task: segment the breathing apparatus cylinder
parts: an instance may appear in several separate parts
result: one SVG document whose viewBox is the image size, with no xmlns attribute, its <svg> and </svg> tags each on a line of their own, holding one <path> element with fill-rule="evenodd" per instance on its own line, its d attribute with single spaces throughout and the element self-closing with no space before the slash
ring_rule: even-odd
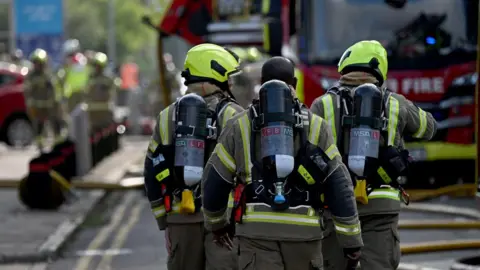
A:
<svg viewBox="0 0 480 270">
<path fill-rule="evenodd" d="M 201 96 L 194 94 L 187 94 L 178 100 L 177 104 L 176 113 L 175 146 L 175 156 L 174 169 L 178 179 L 183 179 L 186 187 L 182 192 L 182 199 L 180 209 L 180 213 L 191 213 L 195 212 L 193 193 L 188 187 L 192 187 L 200 182 L 203 173 L 205 153 L 205 141 L 208 133 L 206 125 L 207 119 L 207 104 Z"/>
<path fill-rule="evenodd" d="M 293 98 L 289 86 L 282 81 L 272 80 L 263 84 L 259 91 L 260 111 L 260 115 L 263 119 L 261 127 L 261 153 L 264 177 L 269 179 L 273 179 L 274 185 L 274 203 L 280 205 L 286 203 L 286 199 L 284 195 L 284 187 L 286 178 L 294 169 L 294 161 L 293 118 Z"/>
<path fill-rule="evenodd" d="M 380 139 L 380 132 L 384 122 L 382 118 L 382 94 L 379 88 L 373 84 L 368 83 L 360 86 L 355 89 L 354 98 L 354 115 L 352 119 L 350 134 L 350 141 L 348 157 L 348 165 L 351 171 L 360 178 L 365 178 L 376 170 L 378 158 Z"/>
</svg>

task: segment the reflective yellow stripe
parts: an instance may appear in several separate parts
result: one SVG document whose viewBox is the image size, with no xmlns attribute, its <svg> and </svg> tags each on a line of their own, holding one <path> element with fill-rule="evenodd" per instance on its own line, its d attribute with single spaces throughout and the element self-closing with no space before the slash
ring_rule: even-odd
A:
<svg viewBox="0 0 480 270">
<path fill-rule="evenodd" d="M 234 160 L 230 154 L 229 154 L 221 143 L 217 143 L 217 144 L 214 151 L 216 153 L 220 160 L 227 169 L 231 172 L 235 172 L 236 168 L 236 165 Z"/>
<path fill-rule="evenodd" d="M 236 112 L 236 110 L 227 105 L 227 106 L 224 113 L 223 112 L 222 126 L 220 127 L 224 128 L 228 120 L 234 116 Z"/>
<path fill-rule="evenodd" d="M 266 223 L 285 224 L 306 226 L 319 226 L 319 216 L 312 216 L 297 214 L 286 213 L 276 212 L 246 212 L 242 218 L 243 222 L 247 223 L 248 222 L 257 222 Z"/>
<path fill-rule="evenodd" d="M 228 208 L 233 208 L 234 206 L 234 200 L 233 193 L 232 191 L 229 195 L 228 200 Z"/>
<path fill-rule="evenodd" d="M 298 100 L 303 103 L 305 102 L 304 93 L 304 79 L 303 72 L 300 70 L 296 68 L 295 69 L 295 76 L 297 79 L 297 85 L 295 90 Z"/>
<path fill-rule="evenodd" d="M 245 213 L 242 218 L 244 222 L 256 222 L 267 223 L 286 224 L 308 226 L 319 226 L 319 216 L 317 211 L 311 207 L 305 206 L 298 206 L 294 209 L 303 209 L 308 211 L 304 214 L 292 213 L 287 212 L 265 211 L 256 211 L 254 206 L 263 206 L 270 207 L 266 204 L 260 203 L 247 203 Z"/>
<path fill-rule="evenodd" d="M 379 167 L 377 170 L 377 172 L 384 182 L 387 184 L 391 183 L 392 180 L 386 172 L 383 167 Z"/>
<path fill-rule="evenodd" d="M 164 170 L 158 174 L 156 175 L 156 179 L 160 182 L 164 180 L 164 179 L 170 175 L 170 173 L 169 169 L 166 169 Z"/>
<path fill-rule="evenodd" d="M 395 142 L 395 138 L 396 136 L 398 123 L 399 107 L 399 102 L 394 97 L 390 96 L 389 99 L 389 106 L 388 127 L 388 140 L 387 144 L 390 146 L 393 146 Z"/>
<path fill-rule="evenodd" d="M 153 138 L 150 141 L 148 148 L 152 153 L 155 152 L 156 148 L 157 150 L 158 144 Z"/>
<path fill-rule="evenodd" d="M 247 184 L 251 183 L 251 165 L 252 167 L 250 156 L 250 121 L 247 114 L 245 114 L 239 119 L 239 123 L 241 131 L 242 140 L 244 153 L 245 163 L 245 171 L 246 177 L 245 175 L 245 180 Z"/>
<path fill-rule="evenodd" d="M 424 135 L 426 131 L 427 125 L 427 119 L 426 112 L 419 108 L 419 114 L 420 124 L 419 128 L 413 135 L 413 137 L 418 138 L 422 138 Z"/>
<path fill-rule="evenodd" d="M 333 101 L 332 95 L 328 94 L 322 98 L 322 101 L 324 109 L 324 117 L 328 122 L 331 127 L 334 140 L 334 143 L 336 143 L 337 138 L 335 121 L 335 117 Z"/>
<path fill-rule="evenodd" d="M 326 150 L 326 155 L 331 159 L 329 160 L 333 160 L 336 156 L 341 156 L 337 147 L 335 144 L 333 144 Z"/>
<path fill-rule="evenodd" d="M 162 112 L 160 114 L 160 118 L 159 127 L 158 125 L 162 145 L 167 145 L 170 143 L 169 130 L 169 120 L 168 116 L 169 112 L 169 108 L 167 107 L 166 109 L 162 110 Z"/>
<path fill-rule="evenodd" d="M 152 213 L 154 214 L 155 218 L 157 218 L 165 216 L 166 212 L 165 209 L 165 205 L 164 207 L 163 205 L 158 207 L 152 208 Z"/>
<path fill-rule="evenodd" d="M 314 114 L 311 115 L 311 116 L 309 132 L 308 139 L 313 145 L 318 145 L 319 138 L 321 126 L 322 124 L 322 118 Z"/>
<path fill-rule="evenodd" d="M 352 225 L 341 224 L 337 222 L 334 219 L 334 225 L 336 232 L 341 234 L 348 235 L 353 235 L 360 234 L 361 232 L 360 223 Z"/>
<path fill-rule="evenodd" d="M 305 168 L 303 165 L 300 165 L 297 170 L 298 172 L 307 183 L 307 184 L 312 185 L 316 183 L 315 179 L 312 176 Z"/>
<path fill-rule="evenodd" d="M 400 195 L 398 190 L 392 189 L 376 189 L 371 192 L 370 193 L 368 196 L 369 199 L 390 199 L 398 201 L 400 200 Z"/>
<path fill-rule="evenodd" d="M 263 15 L 267 15 L 270 11 L 270 0 L 262 0 L 262 4 L 261 8 L 262 12 Z"/>
</svg>

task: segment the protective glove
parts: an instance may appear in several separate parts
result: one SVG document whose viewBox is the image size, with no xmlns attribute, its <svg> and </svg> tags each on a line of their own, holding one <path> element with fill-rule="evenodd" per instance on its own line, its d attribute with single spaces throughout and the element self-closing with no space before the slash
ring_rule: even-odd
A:
<svg viewBox="0 0 480 270">
<path fill-rule="evenodd" d="M 347 260 L 346 269 L 347 270 L 355 270 L 357 266 L 360 259 L 361 253 L 360 248 L 345 248 L 344 251 L 344 255 Z"/>
<path fill-rule="evenodd" d="M 227 226 L 217 230 L 213 231 L 212 230 L 214 240 L 213 240 L 218 246 L 226 248 L 229 250 L 233 250 L 233 239 L 232 241 L 233 236 L 232 231 L 233 231 L 232 226 L 235 226 L 233 225 L 227 225 Z"/>
</svg>

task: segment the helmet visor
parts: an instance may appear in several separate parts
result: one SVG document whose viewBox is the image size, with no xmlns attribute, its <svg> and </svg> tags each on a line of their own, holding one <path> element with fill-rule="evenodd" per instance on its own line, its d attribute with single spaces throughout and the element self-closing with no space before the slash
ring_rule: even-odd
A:
<svg viewBox="0 0 480 270">
<path fill-rule="evenodd" d="M 228 76 L 228 83 L 229 89 L 233 89 L 236 87 L 240 87 L 245 84 L 244 79 L 245 76 L 241 76 L 244 74 L 242 70 L 236 70 Z"/>
</svg>

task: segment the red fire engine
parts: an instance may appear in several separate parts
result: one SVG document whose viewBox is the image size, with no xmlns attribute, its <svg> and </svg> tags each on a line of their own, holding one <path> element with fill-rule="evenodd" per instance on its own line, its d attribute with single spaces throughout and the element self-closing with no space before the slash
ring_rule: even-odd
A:
<svg viewBox="0 0 480 270">
<path fill-rule="evenodd" d="M 388 89 L 404 95 L 418 106 L 432 113 L 438 122 L 438 133 L 431 142 L 416 142 L 409 138 L 408 148 L 415 161 L 412 175 L 405 184 L 410 188 L 431 188 L 459 183 L 474 183 L 476 163 L 475 100 L 475 87 L 478 76 L 476 68 L 478 25 L 478 1 L 458 0 L 303 0 L 203 0 L 199 1 L 173 0 L 168 3 L 168 8 L 158 27 L 163 34 L 180 36 L 192 44 L 207 42 L 229 45 L 255 45 L 263 47 L 266 52 L 272 55 L 284 55 L 297 62 L 299 83 L 297 90 L 300 99 L 309 105 L 339 78 L 336 65 L 344 50 L 358 40 L 375 39 L 383 43 L 389 53 Z"/>
</svg>

